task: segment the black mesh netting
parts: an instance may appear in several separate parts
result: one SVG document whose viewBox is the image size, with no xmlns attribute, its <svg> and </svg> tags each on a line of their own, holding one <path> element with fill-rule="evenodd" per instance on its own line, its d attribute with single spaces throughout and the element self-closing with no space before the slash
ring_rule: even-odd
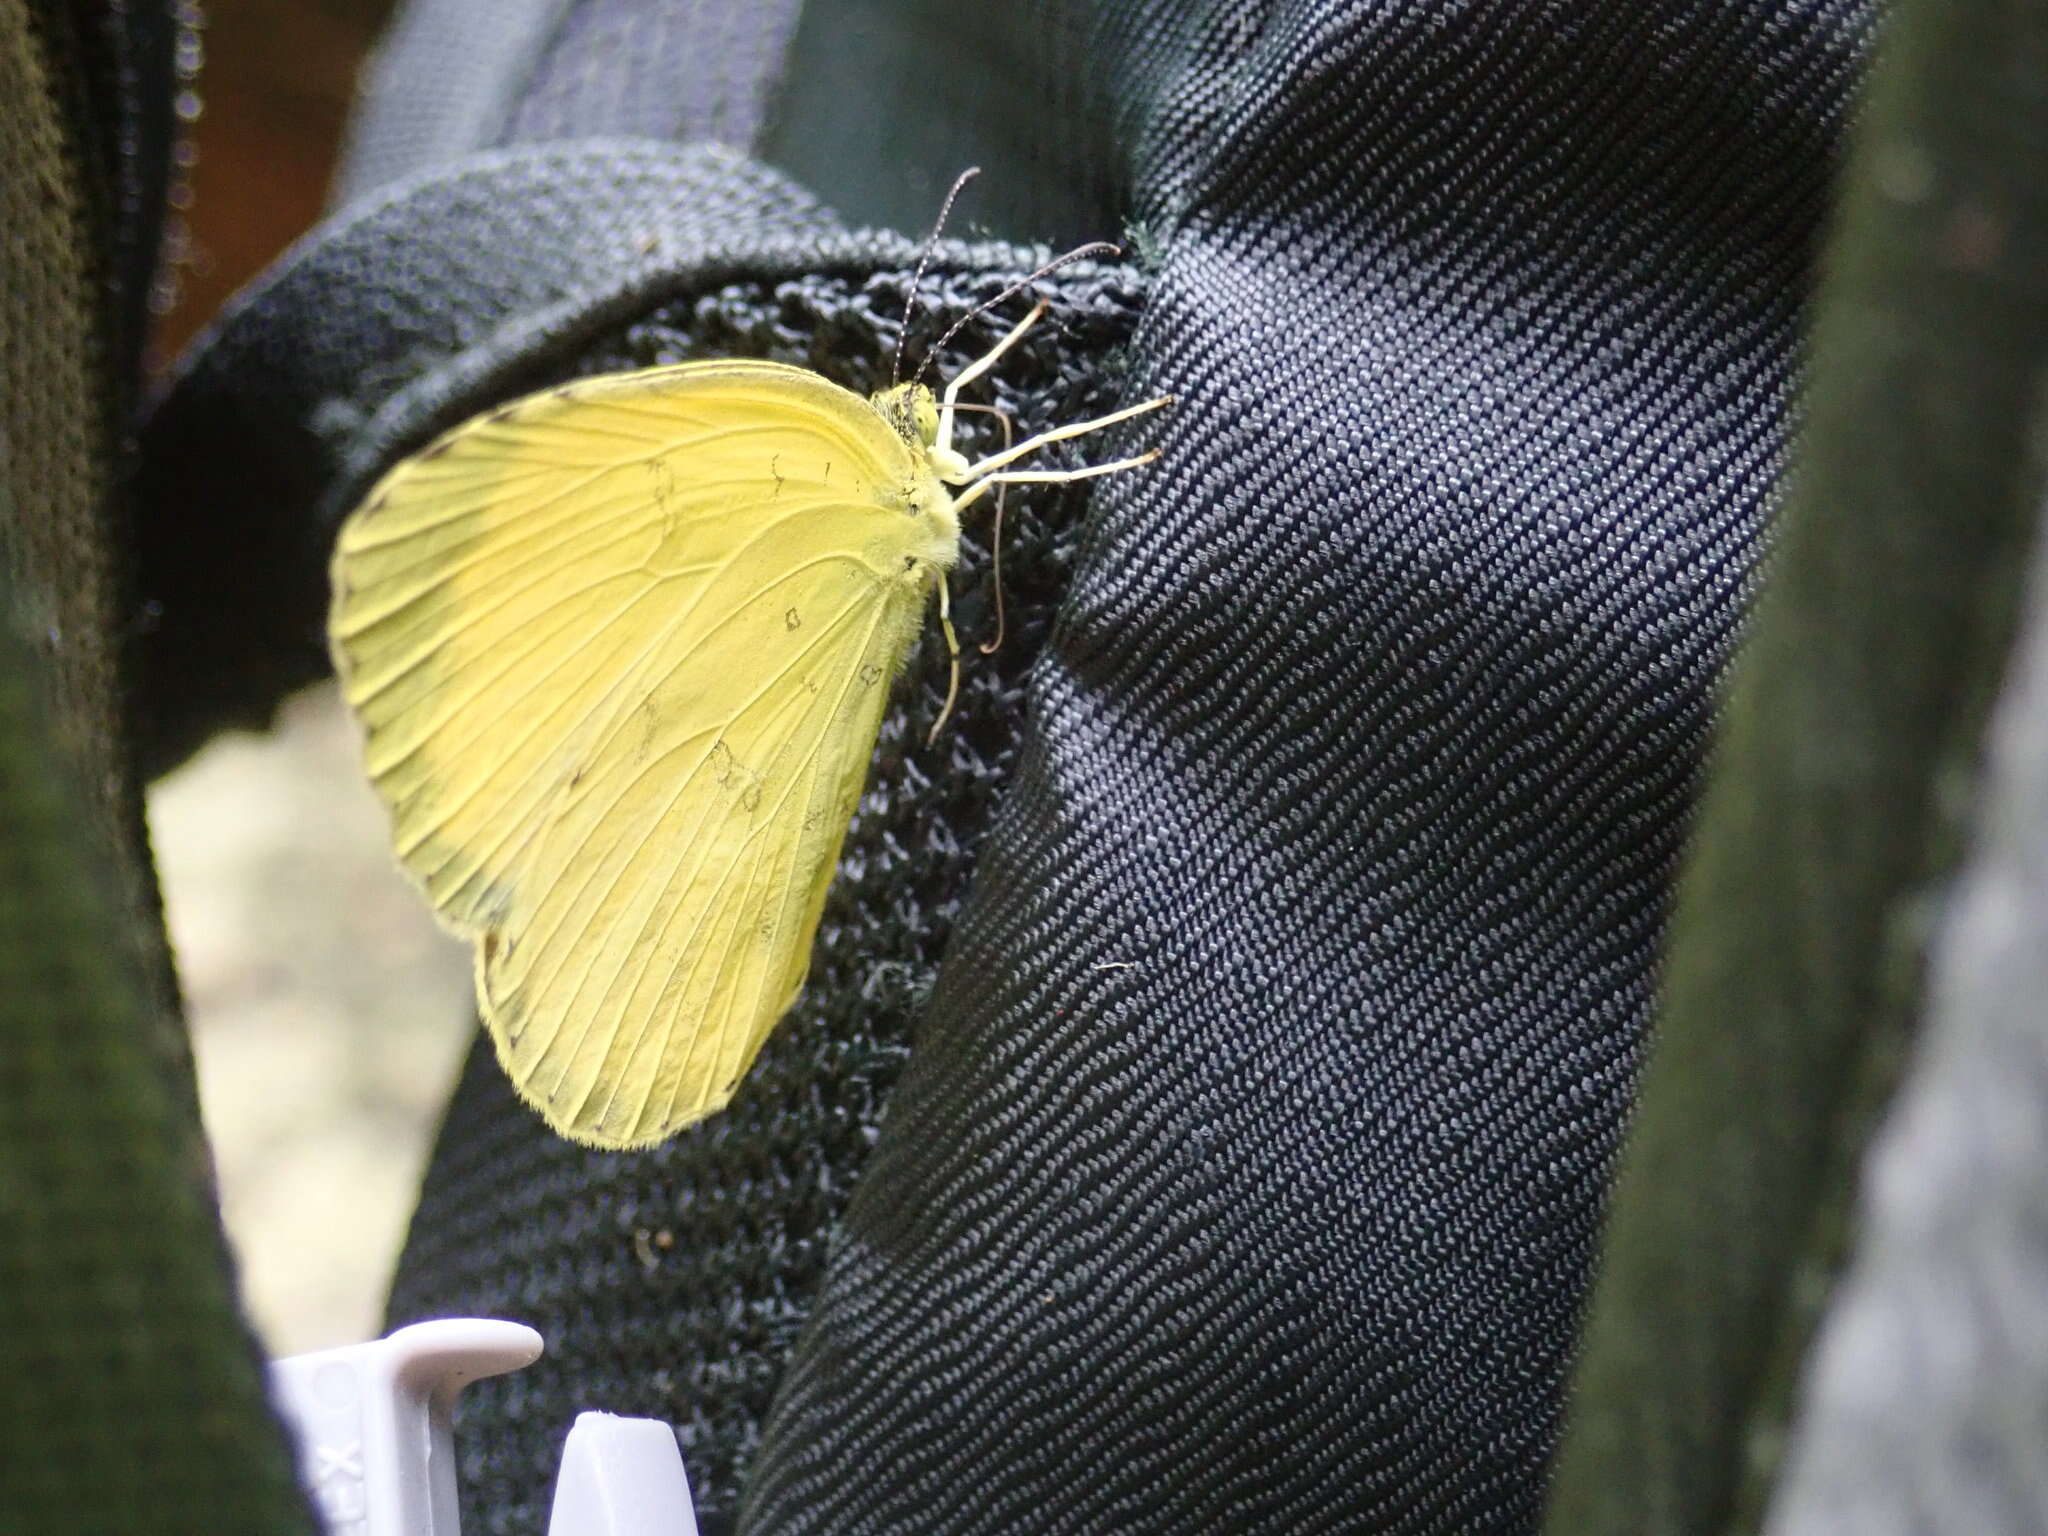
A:
<svg viewBox="0 0 2048 1536">
<path fill-rule="evenodd" d="M 981 35 L 945 0 L 814 0 L 793 56 L 817 58 L 819 18 L 846 17 L 843 90 L 800 76 L 784 94 L 841 127 L 835 206 L 879 207 L 880 144 L 1005 167 L 1026 186 L 1007 205 L 1074 209 L 1124 187 L 1145 274 L 1058 282 L 1067 323 L 1002 375 L 1023 429 L 1170 389 L 1160 464 L 1077 495 L 1029 500 L 1008 545 L 1013 631 L 937 749 L 918 745 L 943 672 L 927 643 L 886 733 L 803 1000 L 732 1111 L 656 1153 L 613 1159 L 561 1146 L 476 1062 L 445 1129 L 397 1286 L 394 1314 L 492 1309 L 551 1331 L 548 1363 L 471 1393 L 462 1414 L 467 1519 L 477 1530 L 539 1531 L 555 1441 L 585 1406 L 672 1417 L 714 1525 L 758 1532 L 1519 1531 L 1532 1526 L 1705 734 L 1780 475 L 1796 339 L 1841 126 L 1872 16 L 1863 0 L 1586 0 L 1494 7 L 1355 0 L 1188 6 L 1157 0 L 1033 0 Z M 534 201 L 394 190 L 391 216 L 328 238 L 358 241 L 340 282 L 282 285 L 225 331 L 237 410 L 278 400 L 343 462 L 404 443 L 370 397 L 417 395 L 418 354 L 480 345 L 441 316 L 416 248 L 438 241 L 546 324 L 496 324 L 485 371 L 434 382 L 399 428 L 496 389 L 661 356 L 680 340 L 812 361 L 856 385 L 880 376 L 907 256 L 899 239 L 818 235 L 737 156 L 701 162 L 671 215 L 632 155 L 631 219 L 603 220 L 596 149 L 575 186 L 529 186 Z M 608 297 L 605 325 L 559 323 L 560 284 L 524 285 L 559 245 L 622 258 L 734 188 L 696 282 Z M 931 299 L 952 314 L 1017 257 L 949 249 Z M 574 113 L 572 40 L 619 32 L 586 25 L 535 56 L 553 114 Z M 164 636 L 209 657 L 208 608 L 169 592 Z M 347 376 L 326 399 L 262 388 L 317 368 Z M 1007 104 L 927 125 L 933 99 Z"/>
<path fill-rule="evenodd" d="M 471 1388 L 460 1421 L 489 1427 L 463 1441 L 466 1503 L 480 1530 L 539 1529 L 569 1404 L 665 1418 L 679 1426 L 704 1517 L 725 1514 L 824 1268 L 827 1240 L 853 1186 L 935 976 L 990 813 L 1014 766 L 1025 684 L 1074 561 L 1079 496 L 1050 488 L 1009 499 L 1003 552 L 1006 634 L 994 655 L 979 655 L 974 642 L 996 637 L 986 516 L 970 517 L 953 609 L 967 654 L 958 708 L 935 747 L 924 742 L 942 701 L 948 668 L 936 625 L 908 663 L 821 927 L 810 983 L 725 1112 L 653 1152 L 612 1155 L 580 1149 L 546 1134 L 514 1096 L 486 1040 L 472 1052 L 430 1171 L 391 1305 L 393 1323 L 461 1312 L 517 1317 L 548 1336 L 548 1354 L 529 1370 Z M 582 354 L 578 373 L 710 355 L 766 357 L 817 368 L 863 392 L 887 383 L 907 273 L 862 282 L 817 280 L 735 285 L 659 313 Z M 988 400 L 1009 412 L 1019 435 L 1111 410 L 1122 387 L 1118 353 L 1133 320 L 1137 289 L 1116 272 L 1066 269 L 1056 284 L 1061 302 L 1032 345 L 1009 354 Z M 939 315 L 957 315 L 1022 271 L 970 283 L 940 265 L 929 275 L 925 302 Z M 945 372 L 993 339 L 992 322 L 963 332 Z"/>
</svg>

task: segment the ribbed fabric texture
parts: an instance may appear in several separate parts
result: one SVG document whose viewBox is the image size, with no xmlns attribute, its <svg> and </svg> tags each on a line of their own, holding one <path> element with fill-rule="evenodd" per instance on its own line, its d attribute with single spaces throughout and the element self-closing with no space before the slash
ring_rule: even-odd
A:
<svg viewBox="0 0 2048 1536">
<path fill-rule="evenodd" d="M 1180 394 L 1156 472 L 1102 488 L 1060 621 L 1027 696 L 1028 742 L 752 1471 L 742 1528 L 756 1533 L 1261 1530 L 1465 1533 L 1530 1527 L 1651 992 L 1652 965 L 1711 710 L 1782 464 L 1783 408 L 1834 139 L 1868 17 L 1855 5 L 1516 8 L 1303 3 L 1173 27 L 1160 8 L 1106 6 L 1125 42 L 1096 61 L 1123 93 L 1165 79 L 1138 138 L 1137 208 L 1166 220 L 1163 259 L 1136 341 L 1134 391 Z"/>
<path fill-rule="evenodd" d="M 334 206 L 346 207 L 390 182 L 447 163 L 479 148 L 605 137 L 709 141 L 743 149 L 753 141 L 770 109 L 781 60 L 799 9 L 798 0 L 664 0 L 659 4 L 580 4 L 564 0 L 465 0 L 403 7 L 365 75 L 351 135 L 353 144 L 332 195 Z"/>
</svg>

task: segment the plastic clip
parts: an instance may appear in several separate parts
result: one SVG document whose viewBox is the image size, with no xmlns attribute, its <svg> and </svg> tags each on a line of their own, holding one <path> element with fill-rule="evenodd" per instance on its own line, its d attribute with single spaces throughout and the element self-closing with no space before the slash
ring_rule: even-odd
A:
<svg viewBox="0 0 2048 1536">
<path fill-rule="evenodd" d="M 329 1536 L 460 1536 L 450 1412 L 460 1391 L 471 1382 L 529 1365 L 543 1353 L 542 1336 L 522 1324 L 488 1319 L 448 1319 L 407 1326 L 382 1340 L 277 1360 L 271 1365 L 272 1397 L 298 1442 L 302 1480 Z M 564 1444 L 548 1536 L 698 1536 L 692 1498 L 673 1430 L 663 1422 L 591 1412 L 579 1415 Z"/>
</svg>

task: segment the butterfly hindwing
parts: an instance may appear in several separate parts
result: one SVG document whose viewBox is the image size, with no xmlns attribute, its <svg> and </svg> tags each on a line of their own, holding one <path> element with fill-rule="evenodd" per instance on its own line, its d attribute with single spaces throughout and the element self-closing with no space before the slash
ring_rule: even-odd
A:
<svg viewBox="0 0 2048 1536">
<path fill-rule="evenodd" d="M 551 1117 L 622 1142 L 653 1138 L 720 1105 L 799 986 L 843 834 L 865 777 L 890 678 L 914 631 L 917 614 L 886 593 L 827 567 L 779 583 L 769 604 L 750 603 L 632 708 L 618 709 L 588 739 L 582 765 L 556 778 L 555 804 L 522 870 L 538 900 L 503 920 L 479 954 L 479 994 L 514 1083 Z M 706 698 L 693 681 L 705 670 L 753 685 L 731 697 Z M 778 650 L 769 649 L 793 604 L 805 621 Z"/>
</svg>

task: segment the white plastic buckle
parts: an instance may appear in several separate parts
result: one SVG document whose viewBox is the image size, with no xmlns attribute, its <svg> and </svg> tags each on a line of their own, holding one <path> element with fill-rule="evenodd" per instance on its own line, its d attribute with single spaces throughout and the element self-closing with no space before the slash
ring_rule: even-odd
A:
<svg viewBox="0 0 2048 1536">
<path fill-rule="evenodd" d="M 403 1327 L 381 1340 L 277 1360 L 271 1366 L 273 1399 L 299 1444 L 301 1478 L 329 1536 L 459 1536 L 450 1412 L 460 1390 L 473 1381 L 525 1367 L 543 1353 L 542 1336 L 522 1324 L 464 1317 Z M 698 1536 L 693 1504 L 674 1433 L 665 1422 L 590 1412 L 579 1415 L 564 1444 L 548 1536 Z"/>
</svg>

